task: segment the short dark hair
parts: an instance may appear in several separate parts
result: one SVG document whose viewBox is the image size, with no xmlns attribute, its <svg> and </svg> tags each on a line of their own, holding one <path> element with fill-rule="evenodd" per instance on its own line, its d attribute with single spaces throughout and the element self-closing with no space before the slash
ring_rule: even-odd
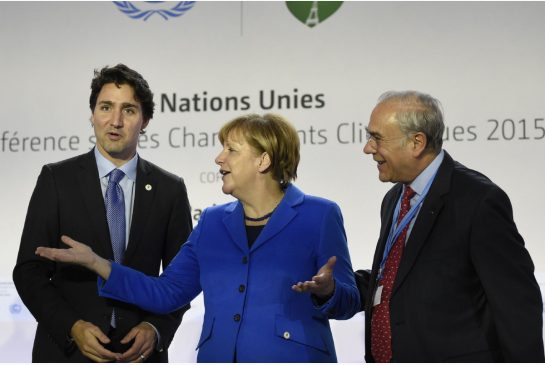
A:
<svg viewBox="0 0 545 365">
<path fill-rule="evenodd" d="M 118 64 L 117 66 L 111 67 L 106 66 L 99 71 L 94 69 L 94 77 L 91 83 L 91 93 L 89 101 L 91 112 L 94 111 L 99 93 L 104 85 L 109 83 L 113 83 L 118 86 L 123 85 L 128 85 L 133 88 L 136 100 L 141 103 L 144 122 L 153 118 L 155 104 L 153 100 L 153 94 L 147 82 L 142 76 L 142 75 L 123 64 Z"/>
</svg>

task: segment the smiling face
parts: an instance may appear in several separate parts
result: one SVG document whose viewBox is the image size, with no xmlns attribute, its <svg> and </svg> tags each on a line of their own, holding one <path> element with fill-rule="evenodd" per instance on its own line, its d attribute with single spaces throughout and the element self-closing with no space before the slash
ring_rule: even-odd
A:
<svg viewBox="0 0 545 365">
<path fill-rule="evenodd" d="M 97 98 L 97 101 L 92 116 L 92 122 L 96 138 L 96 144 L 101 154 L 117 166 L 119 166 L 131 159 L 135 154 L 140 130 L 146 127 L 149 122 L 143 120 L 141 104 L 134 98 L 134 91 L 131 86 L 124 84 L 118 86 L 113 83 L 108 83 L 103 86 Z"/>
<path fill-rule="evenodd" d="M 377 105 L 373 111 L 367 128 L 368 136 L 368 140 L 363 149 L 364 153 L 372 155 L 377 164 L 379 172 L 379 179 L 383 182 L 397 182 L 408 183 L 412 182 L 417 175 L 415 172 L 415 162 L 413 158 L 413 153 L 412 144 L 409 139 L 400 129 L 395 117 L 396 115 L 396 110 L 399 106 L 394 100 Z"/>
<path fill-rule="evenodd" d="M 220 172 L 223 176 L 222 180 L 223 182 L 222 191 L 226 194 L 230 194 L 239 199 L 251 193 L 256 184 L 257 180 L 261 176 L 260 168 L 263 158 L 254 148 L 250 146 L 242 135 L 233 130 L 228 135 L 224 142 L 222 150 L 216 158 L 214 162 L 220 166 Z"/>
</svg>

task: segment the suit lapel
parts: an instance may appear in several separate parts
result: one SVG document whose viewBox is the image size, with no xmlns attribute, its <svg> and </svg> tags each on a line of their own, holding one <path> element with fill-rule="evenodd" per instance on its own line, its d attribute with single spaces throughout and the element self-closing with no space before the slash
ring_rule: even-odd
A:
<svg viewBox="0 0 545 365">
<path fill-rule="evenodd" d="M 304 194 L 293 185 L 289 185 L 287 189 L 284 197 L 276 209 L 273 215 L 261 232 L 252 246 L 250 251 L 254 251 L 282 231 L 297 214 L 294 206 L 302 203 L 304 199 Z M 248 244 L 243 217 L 243 208 L 240 201 L 231 204 L 226 207 L 226 215 L 223 221 L 226 228 L 236 245 L 244 252 L 248 252 Z"/>
<path fill-rule="evenodd" d="M 450 189 L 450 183 L 453 167 L 453 159 L 445 152 L 444 160 L 438 170 L 437 175 L 423 204 L 419 212 L 403 253 L 400 265 L 397 274 L 392 292 L 392 297 L 400 285 L 401 285 L 413 266 L 421 250 L 427 241 L 427 238 L 433 227 L 435 222 L 443 207 L 444 203 L 443 197 Z"/>
<path fill-rule="evenodd" d="M 254 251 L 271 239 L 284 229 L 297 214 L 297 210 L 293 207 L 302 203 L 304 199 L 304 194 L 294 186 L 290 184 L 286 190 L 285 195 L 261 233 L 257 238 L 255 242 L 252 246 L 251 251 Z"/>
<path fill-rule="evenodd" d="M 379 237 L 379 245 L 376 256 L 374 262 L 375 264 L 373 268 L 378 271 L 383 255 L 391 226 L 396 203 L 402 191 L 402 184 L 397 184 L 392 191 L 389 198 L 385 200 L 384 205 L 381 211 L 381 221 L 382 221 L 380 234 Z"/>
<path fill-rule="evenodd" d="M 98 174 L 98 171 L 94 154 L 94 149 L 89 152 L 78 159 L 79 169 L 77 177 L 81 196 L 83 197 L 84 204 L 89 216 L 89 223 L 92 227 L 92 231 L 96 233 L 97 238 L 95 243 L 86 243 L 93 245 L 93 249 L 100 255 L 109 258 L 113 258 L 113 254 L 106 215 L 106 211 Z"/>
<path fill-rule="evenodd" d="M 157 180 L 149 163 L 143 159 L 138 157 L 137 172 L 134 193 L 134 206 L 132 214 L 132 218 L 129 238 L 126 251 L 124 257 L 124 262 L 129 261 L 131 257 L 136 251 L 136 249 L 140 243 L 140 239 L 143 235 L 150 212 L 155 195 L 158 188 L 157 184 Z"/>
<path fill-rule="evenodd" d="M 248 246 L 247 237 L 244 224 L 243 215 L 243 209 L 242 205 L 240 201 L 236 201 L 229 204 L 225 209 L 225 217 L 223 218 L 223 222 L 227 231 L 228 231 L 231 238 L 240 249 L 244 252 L 248 252 Z"/>
<path fill-rule="evenodd" d="M 381 229 L 373 262 L 371 276 L 371 280 L 368 292 L 374 294 L 376 288 L 379 268 L 381 263 L 393 217 L 395 206 L 402 190 L 402 184 L 397 184 L 388 194 L 388 195 L 384 200 L 381 210 Z M 373 306 L 373 299 L 374 295 L 367 295 L 366 310 L 370 312 L 370 311 Z"/>
</svg>

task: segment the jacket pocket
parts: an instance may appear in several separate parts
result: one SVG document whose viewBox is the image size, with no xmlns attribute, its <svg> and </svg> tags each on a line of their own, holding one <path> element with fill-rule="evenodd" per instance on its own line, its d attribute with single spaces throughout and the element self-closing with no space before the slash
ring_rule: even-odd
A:
<svg viewBox="0 0 545 365">
<path fill-rule="evenodd" d="M 323 329 L 319 328 L 322 325 L 319 323 L 315 323 L 311 320 L 306 321 L 296 320 L 290 320 L 278 314 L 275 319 L 275 332 L 276 336 L 280 337 L 287 341 L 291 341 L 297 343 L 311 347 L 324 352 L 329 353 L 326 345 L 322 337 Z"/>
<path fill-rule="evenodd" d="M 201 334 L 196 350 L 200 348 L 207 340 L 211 338 L 215 320 L 215 317 L 209 318 L 205 318 L 202 329 Z"/>
</svg>

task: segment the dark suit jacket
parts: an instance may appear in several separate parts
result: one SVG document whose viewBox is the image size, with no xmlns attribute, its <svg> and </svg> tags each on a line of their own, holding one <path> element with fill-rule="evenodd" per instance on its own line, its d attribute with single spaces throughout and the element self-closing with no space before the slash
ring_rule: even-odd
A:
<svg viewBox="0 0 545 365">
<path fill-rule="evenodd" d="M 485 176 L 454 161 L 447 152 L 416 220 L 404 251 L 393 289 L 390 303 L 393 362 L 504 362 L 545 362 L 542 335 L 542 301 L 539 287 L 534 277 L 534 266 L 513 220 L 512 208 L 508 196 Z M 396 184 L 385 196 L 381 209 L 381 230 L 371 272 L 357 271 L 356 278 L 366 313 L 366 361 L 372 362 L 370 330 L 373 294 L 376 288 L 376 278 L 396 203 L 402 191 L 402 184 Z"/>
<path fill-rule="evenodd" d="M 53 263 L 37 257 L 34 252 L 37 246 L 66 247 L 59 239 L 64 234 L 89 245 L 100 256 L 113 260 L 113 255 L 102 193 L 94 153 L 92 149 L 89 153 L 43 167 L 29 205 L 17 261 L 13 274 L 13 279 L 20 296 L 38 322 L 33 351 L 33 362 L 81 362 L 88 361 L 69 340 L 71 327 L 79 319 L 91 322 L 101 328 L 104 333 L 108 333 L 112 309 L 116 307 L 118 332 L 125 334 L 133 327 L 142 321 L 148 321 L 158 329 L 161 339 L 160 348 L 167 349 L 187 308 L 168 315 L 154 315 L 133 306 L 99 297 L 97 293 L 97 275 L 79 266 Z M 165 268 L 175 255 L 192 230 L 192 220 L 185 186 L 183 180 L 140 158 L 138 162 L 131 230 L 123 263 L 149 275 L 159 275 L 161 262 Z M 168 361 L 167 351 L 156 352 L 147 360 L 153 362 Z"/>
</svg>

